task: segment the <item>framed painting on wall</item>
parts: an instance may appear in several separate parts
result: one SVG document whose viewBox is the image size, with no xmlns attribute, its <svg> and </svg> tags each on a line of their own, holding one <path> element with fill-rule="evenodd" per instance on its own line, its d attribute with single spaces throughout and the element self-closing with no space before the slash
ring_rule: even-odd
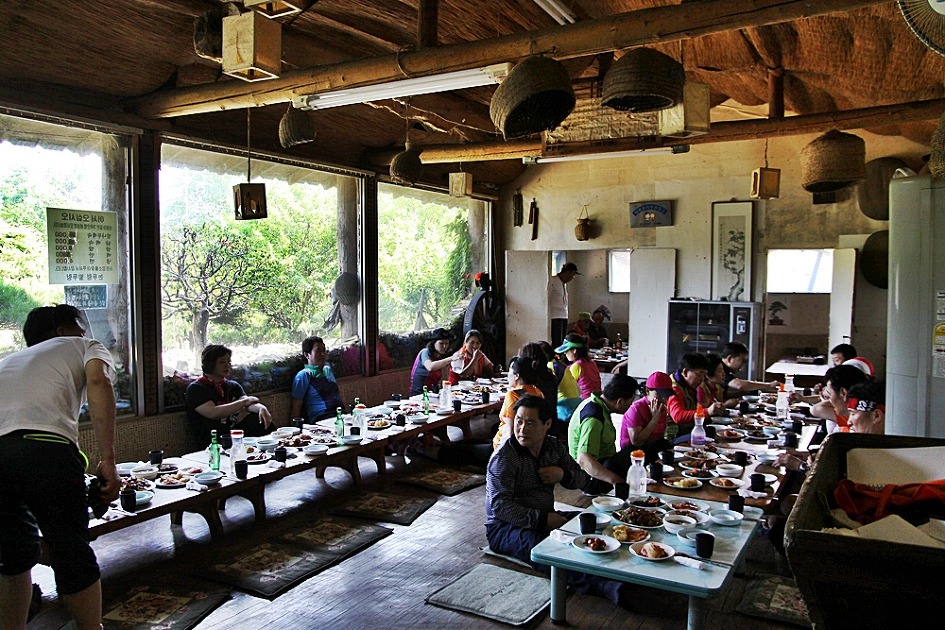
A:
<svg viewBox="0 0 945 630">
<path fill-rule="evenodd" d="M 713 229 L 712 234 L 712 298 L 717 300 L 740 301 L 751 301 L 751 266 L 753 202 L 749 201 L 739 202 L 716 202 L 712 204 Z"/>
</svg>

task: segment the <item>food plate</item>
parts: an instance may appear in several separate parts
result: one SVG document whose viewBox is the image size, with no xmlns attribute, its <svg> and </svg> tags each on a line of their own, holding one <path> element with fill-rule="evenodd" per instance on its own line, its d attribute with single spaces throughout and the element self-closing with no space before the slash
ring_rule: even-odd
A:
<svg viewBox="0 0 945 630">
<path fill-rule="evenodd" d="M 179 473 L 190 476 L 205 472 L 208 470 L 206 467 L 196 466 L 186 466 L 179 469 Z"/>
<path fill-rule="evenodd" d="M 615 525 L 613 528 L 613 534 L 614 538 L 623 544 L 628 545 L 649 540 L 651 537 L 650 533 L 647 529 L 634 527 L 627 525 Z"/>
<path fill-rule="evenodd" d="M 718 476 L 718 473 L 710 470 L 692 469 L 688 469 L 681 472 L 682 476 L 692 479 L 706 480 L 714 478 Z"/>
<path fill-rule="evenodd" d="M 653 542 L 641 542 L 630 545 L 629 549 L 631 554 L 642 559 L 652 561 L 663 561 L 668 560 L 675 555 L 675 550 L 670 546 L 663 543 Z M 645 552 L 652 549 L 658 549 L 663 554 L 659 557 L 652 557 Z"/>
<path fill-rule="evenodd" d="M 450 415 L 454 413 L 453 409 L 442 408 L 444 409 L 438 409 L 435 413 L 440 416 L 445 416 Z"/>
<path fill-rule="evenodd" d="M 734 490 L 745 486 L 747 482 L 741 479 L 725 477 L 709 480 L 710 484 L 716 487 L 728 490 Z"/>
<path fill-rule="evenodd" d="M 592 499 L 593 506 L 600 511 L 609 512 L 622 508 L 625 504 L 624 500 L 610 496 L 599 496 Z"/>
<path fill-rule="evenodd" d="M 765 475 L 764 476 L 766 485 L 771 485 L 777 481 L 778 479 L 776 475 L 768 473 L 761 473 Z"/>
<path fill-rule="evenodd" d="M 165 489 L 169 489 L 180 488 L 185 486 L 190 477 L 179 473 L 175 474 L 168 474 L 159 476 L 155 482 L 155 487 Z"/>
<path fill-rule="evenodd" d="M 314 456 L 321 455 L 327 452 L 329 449 L 328 445 L 324 444 L 312 444 L 303 448 L 303 454 L 310 456 Z"/>
<path fill-rule="evenodd" d="M 333 436 L 324 435 L 326 436 L 316 436 L 311 439 L 310 445 L 324 445 L 331 446 L 337 444 L 337 438 Z"/>
<path fill-rule="evenodd" d="M 683 510 L 707 512 L 712 508 L 709 504 L 704 502 L 690 499 L 681 499 L 679 500 L 674 500 L 669 502 L 669 507 L 674 510 Z"/>
<path fill-rule="evenodd" d="M 713 417 L 710 424 L 717 425 L 728 425 L 732 424 L 737 421 L 734 415 L 733 417 Z"/>
<path fill-rule="evenodd" d="M 696 520 L 696 525 L 701 525 L 709 522 L 710 518 L 707 512 L 688 510 L 673 510 L 667 513 L 670 514 L 680 514 L 692 517 Z"/>
<path fill-rule="evenodd" d="M 388 401 L 384 401 L 383 406 L 392 409 L 399 409 L 403 403 L 401 401 L 389 400 Z"/>
<path fill-rule="evenodd" d="M 612 537 L 601 534 L 595 534 L 593 535 L 581 535 L 574 538 L 571 544 L 576 548 L 582 551 L 590 553 L 599 554 L 610 553 L 620 548 L 620 543 Z M 587 543 L 591 540 L 597 540 L 602 547 L 597 549 L 590 547 Z"/>
<path fill-rule="evenodd" d="M 764 515 L 764 510 L 761 508 L 753 506 L 744 506 L 743 511 L 744 516 L 746 520 L 760 520 Z"/>
<path fill-rule="evenodd" d="M 353 445 L 360 444 L 363 440 L 363 436 L 359 435 L 346 435 L 338 438 L 338 442 L 345 445 Z"/>
<path fill-rule="evenodd" d="M 613 512 L 611 516 L 620 523 L 626 525 L 631 525 L 635 527 L 646 529 L 657 529 L 662 527 L 662 521 L 665 511 L 658 508 L 649 508 L 631 507 Z"/>
<path fill-rule="evenodd" d="M 657 496 L 651 495 L 644 495 L 642 496 L 632 496 L 627 500 L 628 505 L 636 507 L 653 508 L 660 508 L 665 506 L 665 502 Z"/>
<path fill-rule="evenodd" d="M 415 424 L 425 424 L 429 419 L 427 415 L 423 414 L 414 414 L 406 417 L 406 421 Z"/>
<path fill-rule="evenodd" d="M 271 459 L 271 455 L 266 452 L 261 452 L 252 454 L 247 457 L 248 464 L 262 464 L 267 462 Z"/>
<path fill-rule="evenodd" d="M 720 456 L 715 452 L 704 449 L 700 449 L 689 447 L 681 447 L 677 446 L 675 448 L 677 455 L 677 461 L 681 459 L 700 458 L 711 460 L 718 458 Z"/>
<path fill-rule="evenodd" d="M 122 481 L 121 488 L 122 490 L 130 488 L 137 491 L 149 490 L 153 490 L 155 486 L 154 482 L 149 480 L 136 478 L 125 478 L 120 481 Z"/>
<path fill-rule="evenodd" d="M 150 503 L 154 496 L 154 491 L 136 491 L 136 501 L 135 503 L 136 507 L 142 507 Z"/>
<path fill-rule="evenodd" d="M 672 478 L 668 478 L 663 480 L 664 485 L 674 488 L 686 490 L 695 490 L 701 488 L 703 484 L 700 480 L 681 477 L 674 477 Z M 716 480 L 713 478 L 710 483 Z"/>
<path fill-rule="evenodd" d="M 716 431 L 716 439 L 726 441 L 736 441 L 744 439 L 747 435 L 744 431 L 737 429 L 724 429 L 720 431 Z"/>
<path fill-rule="evenodd" d="M 375 420 L 367 420 L 367 426 L 368 430 L 372 430 L 377 431 L 386 429 L 393 425 L 393 423 L 386 419 L 379 419 Z"/>
<path fill-rule="evenodd" d="M 121 477 L 131 476 L 131 469 L 143 465 L 139 462 L 128 462 L 124 463 L 121 463 L 116 466 L 117 471 Z"/>
</svg>

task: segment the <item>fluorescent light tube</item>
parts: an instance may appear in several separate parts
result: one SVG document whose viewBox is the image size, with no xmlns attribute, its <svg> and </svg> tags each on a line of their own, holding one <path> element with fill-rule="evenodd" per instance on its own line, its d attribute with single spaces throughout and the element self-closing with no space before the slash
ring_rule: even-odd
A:
<svg viewBox="0 0 945 630">
<path fill-rule="evenodd" d="M 565 6 L 564 6 L 560 0 L 533 0 L 537 5 L 560 25 L 571 24 L 576 23 L 576 15 Z"/>
<path fill-rule="evenodd" d="M 674 146 L 622 151 L 568 155 L 550 156 L 546 157 L 540 156 L 523 158 L 523 163 L 528 164 L 591 160 L 640 156 L 645 154 L 649 155 L 658 154 L 677 154 L 689 152 L 689 145 L 674 145 Z"/>
<path fill-rule="evenodd" d="M 292 102 L 296 108 L 308 110 L 317 110 L 387 99 L 442 92 L 481 86 L 498 83 L 505 78 L 512 66 L 511 62 L 486 67 L 400 80 L 376 85 L 364 86 L 297 97 Z"/>
</svg>

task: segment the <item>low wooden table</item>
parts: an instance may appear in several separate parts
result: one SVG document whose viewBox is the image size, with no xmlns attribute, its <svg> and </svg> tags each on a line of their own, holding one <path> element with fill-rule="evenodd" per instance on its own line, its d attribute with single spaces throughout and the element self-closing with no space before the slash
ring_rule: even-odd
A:
<svg viewBox="0 0 945 630">
<path fill-rule="evenodd" d="M 325 470 L 330 466 L 337 466 L 349 471 L 357 485 L 361 480 L 357 459 L 362 456 L 374 459 L 380 474 L 386 471 L 385 452 L 388 445 L 417 437 L 423 433 L 451 425 L 458 426 L 468 434 L 470 418 L 498 410 L 505 398 L 498 398 L 486 405 L 464 405 L 461 412 L 440 416 L 435 414 L 429 422 L 370 432 L 360 444 L 333 446 L 324 455 L 306 456 L 300 448 L 292 447 L 288 449 L 291 455 L 284 467 L 274 468 L 265 463 L 248 465 L 248 479 L 240 480 L 230 474 L 230 461 L 227 455 L 221 456 L 221 472 L 225 472 L 223 479 L 203 493 L 183 488 L 155 488 L 152 502 L 131 514 L 117 509 L 109 511 L 122 516 L 110 520 L 90 519 L 89 534 L 92 539 L 144 521 L 169 515 L 173 524 L 181 524 L 183 511 L 200 514 L 206 520 L 212 539 L 224 534 L 219 512 L 225 507 L 226 500 L 234 496 L 244 497 L 252 503 L 256 520 L 261 522 L 266 517 L 265 486 L 274 481 L 307 470 L 315 470 L 316 477 L 323 478 Z M 209 455 L 206 449 L 164 460 L 182 467 L 198 465 L 209 469 Z"/>
</svg>

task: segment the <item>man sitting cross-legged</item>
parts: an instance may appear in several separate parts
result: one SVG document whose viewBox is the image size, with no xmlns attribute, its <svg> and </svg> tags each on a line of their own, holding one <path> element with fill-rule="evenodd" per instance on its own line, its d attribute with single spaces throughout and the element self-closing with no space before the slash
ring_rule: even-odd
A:
<svg viewBox="0 0 945 630">
<path fill-rule="evenodd" d="M 550 566 L 530 562 L 530 551 L 553 530 L 564 525 L 574 514 L 557 513 L 554 509 L 554 490 L 556 482 L 569 489 L 583 488 L 589 477 L 569 455 L 566 445 L 547 433 L 552 421 L 547 407 L 538 396 L 525 395 L 515 405 L 511 435 L 493 455 L 487 468 L 486 527 L 487 538 L 492 551 L 519 558 L 545 574 L 550 573 Z M 630 593 L 625 584 L 568 570 L 568 584 L 583 592 L 589 592 L 606 597 L 616 604 L 623 604 Z"/>
</svg>

